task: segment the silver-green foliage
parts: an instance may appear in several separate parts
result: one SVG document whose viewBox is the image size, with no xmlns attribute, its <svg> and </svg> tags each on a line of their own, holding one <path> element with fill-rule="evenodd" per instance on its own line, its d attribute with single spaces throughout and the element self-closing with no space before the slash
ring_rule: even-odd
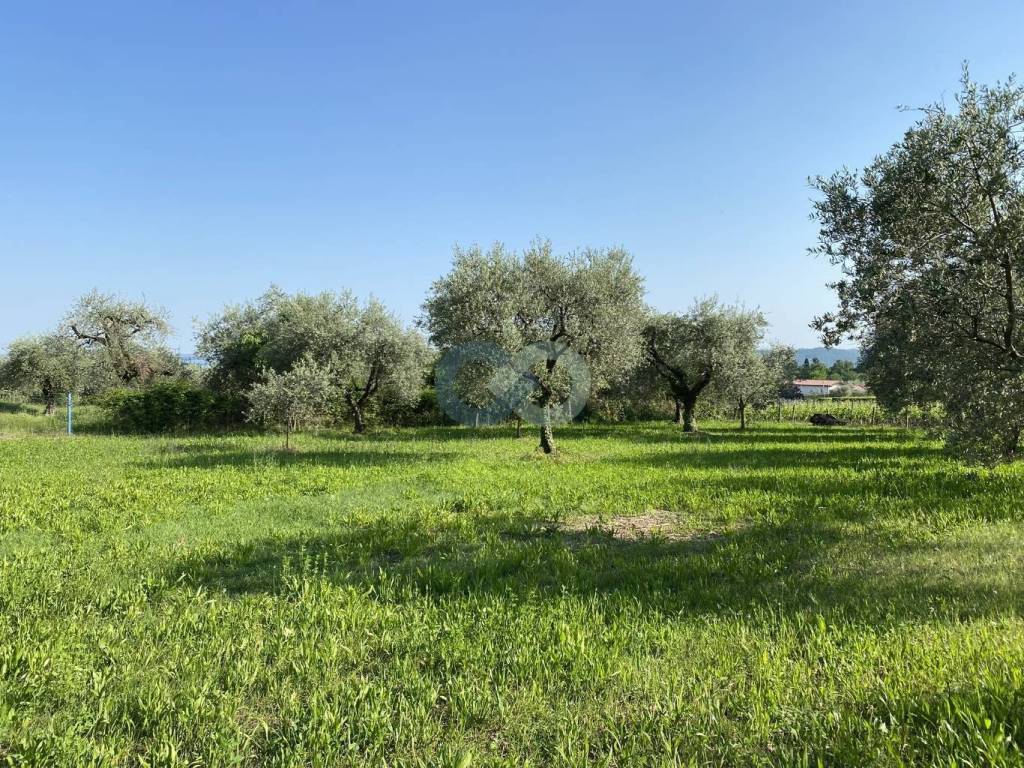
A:
<svg viewBox="0 0 1024 768">
<path fill-rule="evenodd" d="M 760 311 L 720 304 L 716 298 L 698 299 L 686 313 L 657 315 L 649 320 L 643 332 L 650 375 L 659 379 L 675 401 L 678 421 L 682 421 L 685 431 L 696 431 L 695 411 L 698 398 L 713 384 L 722 391 L 731 387 L 745 387 L 746 372 L 760 365 L 757 349 L 767 324 Z M 755 380 L 759 381 L 763 378 L 759 372 Z"/>
<path fill-rule="evenodd" d="M 104 353 L 111 368 L 122 385 L 148 384 L 160 376 L 180 374 L 182 366 L 180 359 L 162 345 L 171 329 L 165 311 L 141 301 L 131 301 L 115 295 L 93 290 L 80 298 L 64 319 L 61 331 L 85 348 Z"/>
<path fill-rule="evenodd" d="M 774 345 L 766 351 L 744 345 L 736 348 L 734 356 L 725 359 L 717 388 L 727 400 L 734 404 L 738 412 L 742 428 L 746 427 L 746 409 L 751 406 L 762 407 L 777 400 L 783 387 L 792 380 L 792 369 L 794 365 L 794 348 L 784 345 Z"/>
<path fill-rule="evenodd" d="M 11 342 L 6 356 L 0 363 L 0 388 L 16 391 L 30 398 L 41 400 L 47 413 L 52 411 L 62 393 L 75 392 L 79 390 L 85 371 L 86 360 L 83 351 L 67 337 L 57 334 L 43 336 L 27 337 Z"/>
<path fill-rule="evenodd" d="M 495 243 L 487 252 L 477 246 L 455 249 L 451 272 L 434 282 L 424 306 L 424 324 L 433 343 L 443 350 L 472 341 L 491 341 L 512 354 L 531 344 L 548 342 L 564 344 L 583 357 L 589 369 L 593 387 L 598 390 L 627 375 L 641 359 L 640 331 L 644 314 L 642 278 L 634 271 L 630 255 L 621 248 L 585 250 L 565 256 L 554 255 L 549 241 L 538 240 L 520 254 Z M 537 400 L 544 407 L 556 400 L 566 385 L 556 359 L 536 372 Z M 546 427 L 542 429 L 542 446 L 547 453 L 553 450 L 551 431 Z"/>
<path fill-rule="evenodd" d="M 265 371 L 261 380 L 249 390 L 249 399 L 251 406 L 250 417 L 253 421 L 281 427 L 285 434 L 285 448 L 289 447 L 291 433 L 300 428 L 312 424 L 326 416 L 330 411 L 334 390 L 332 383 L 335 373 L 329 366 L 322 365 L 310 357 L 303 357 L 282 374 L 269 369 Z"/>
<path fill-rule="evenodd" d="M 285 373 L 306 356 L 331 372 L 331 382 L 341 407 L 345 409 L 359 433 L 364 430 L 367 412 L 380 400 L 395 406 L 412 403 L 419 395 L 430 353 L 423 338 L 416 330 L 408 329 L 376 299 L 361 304 L 350 292 L 290 295 L 273 287 L 261 297 L 248 305 L 227 307 L 222 314 L 199 327 L 197 352 L 210 362 L 209 381 L 218 388 L 247 390 L 264 369 Z"/>
<path fill-rule="evenodd" d="M 910 404 L 940 403 L 948 415 L 948 444 L 966 456 L 983 460 L 1010 458 L 1018 454 L 1024 423 L 1024 179 L 1024 90 L 1012 81 L 989 88 L 972 83 L 966 74 L 953 108 L 938 103 L 922 110 L 922 115 L 900 141 L 860 173 L 844 170 L 816 182 L 823 197 L 814 205 L 821 227 L 817 251 L 842 267 L 843 277 L 835 285 L 841 307 L 815 321 L 829 344 L 848 336 L 863 340 L 868 380 L 880 402 L 896 410 Z"/>
</svg>

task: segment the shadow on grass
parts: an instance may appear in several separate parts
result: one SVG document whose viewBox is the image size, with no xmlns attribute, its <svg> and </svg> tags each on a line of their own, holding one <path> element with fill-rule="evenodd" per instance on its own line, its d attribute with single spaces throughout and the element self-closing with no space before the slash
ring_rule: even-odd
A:
<svg viewBox="0 0 1024 768">
<path fill-rule="evenodd" d="M 957 619 L 1020 612 L 1024 601 L 1024 578 L 1013 579 L 1011 590 L 996 575 L 979 568 L 968 577 L 956 567 L 947 570 L 935 560 L 961 561 L 966 554 L 961 546 L 936 554 L 931 544 L 921 567 L 895 567 L 903 557 L 914 559 L 914 547 L 901 547 L 864 533 L 852 533 L 842 522 L 825 517 L 746 526 L 727 531 L 701 533 L 672 540 L 656 537 L 625 541 L 598 530 L 572 531 L 553 526 L 479 520 L 468 534 L 466 526 L 424 529 L 411 524 L 379 523 L 312 537 L 258 539 L 214 555 L 200 555 L 180 561 L 168 575 L 172 581 L 236 595 L 258 593 L 287 594 L 306 578 L 372 589 L 380 600 L 445 599 L 493 595 L 524 599 L 555 598 L 566 593 L 634 604 L 669 615 L 723 615 L 763 611 L 813 615 L 837 613 L 852 618 L 886 622 L 946 615 Z M 872 557 L 842 564 L 845 552 L 883 552 L 888 565 L 875 567 Z M 1011 568 L 1022 564 L 1007 556 Z"/>
<path fill-rule="evenodd" d="M 742 429 L 737 426 L 726 426 L 716 423 L 695 433 L 685 433 L 675 424 L 642 423 L 627 425 L 575 425 L 562 433 L 556 432 L 556 437 L 570 440 L 593 438 L 626 439 L 635 442 L 678 444 L 734 442 L 755 445 L 783 443 L 844 443 L 882 440 L 900 442 L 909 442 L 919 439 L 912 433 L 884 427 L 814 427 L 810 425 L 789 423 L 752 426 Z"/>
<path fill-rule="evenodd" d="M 895 445 L 850 446 L 844 442 L 822 448 L 807 448 L 797 444 L 792 447 L 780 444 L 769 450 L 754 450 L 739 443 L 728 442 L 708 450 L 660 451 L 635 454 L 623 457 L 611 457 L 606 461 L 650 468 L 696 468 L 701 469 L 726 468 L 737 469 L 794 468 L 861 469 L 907 461 L 913 463 L 941 457 L 941 450 L 928 446 L 916 446 L 910 447 Z"/>
<path fill-rule="evenodd" d="M 571 461 L 573 447 L 589 439 L 615 439 L 627 445 L 640 443 L 658 447 L 648 451 L 623 457 L 609 456 L 607 462 L 631 464 L 640 467 L 757 469 L 799 466 L 829 468 L 852 465 L 860 469 L 901 460 L 923 460 L 942 456 L 940 447 L 922 443 L 910 435 L 890 430 L 844 428 L 820 431 L 810 429 L 797 431 L 762 428 L 706 431 L 690 436 L 666 427 L 623 426 L 618 428 L 575 425 L 556 435 L 565 456 Z M 145 468 L 243 466 L 269 462 L 284 465 L 364 466 L 378 464 L 446 462 L 458 458 L 459 450 L 437 450 L 440 444 L 472 440 L 517 440 L 527 446 L 533 438 L 532 432 L 516 439 L 514 427 L 495 427 L 479 429 L 433 427 L 355 435 L 330 431 L 319 433 L 320 440 L 315 451 L 301 448 L 288 451 L 277 445 L 263 445 L 246 451 L 236 444 L 180 443 L 157 455 L 140 460 L 137 465 Z M 395 448 L 402 445 L 432 446 L 427 450 Z M 322 447 L 325 442 L 337 450 Z"/>
<path fill-rule="evenodd" d="M 41 408 L 35 407 L 29 405 L 4 402 L 0 402 L 0 414 L 22 414 L 41 415 Z"/>
<path fill-rule="evenodd" d="M 296 466 L 326 466 L 339 468 L 385 466 L 397 464 L 429 463 L 452 460 L 452 454 L 436 451 L 399 451 L 382 447 L 375 449 L 348 447 L 342 450 L 287 450 L 262 446 L 258 450 L 218 449 L 205 446 L 184 446 L 136 461 L 135 465 L 141 468 L 156 470 L 170 468 L 213 469 L 224 467 L 259 467 L 269 465 L 281 467 Z"/>
<path fill-rule="evenodd" d="M 556 443 L 570 443 L 593 439 L 614 439 L 634 444 L 641 443 L 676 445 L 727 442 L 734 442 L 751 445 L 814 443 L 839 443 L 883 441 L 906 443 L 917 441 L 919 437 L 913 433 L 893 428 L 879 427 L 814 427 L 810 425 L 788 423 L 754 426 L 741 430 L 737 427 L 722 427 L 719 423 L 695 433 L 684 433 L 678 425 L 654 422 L 615 425 L 580 423 L 555 428 Z M 455 426 L 421 427 L 410 429 L 385 429 L 364 439 L 410 442 L 462 440 L 522 440 L 533 441 L 538 439 L 537 427 L 525 423 L 518 439 L 514 425 L 505 425 L 477 428 Z"/>
</svg>

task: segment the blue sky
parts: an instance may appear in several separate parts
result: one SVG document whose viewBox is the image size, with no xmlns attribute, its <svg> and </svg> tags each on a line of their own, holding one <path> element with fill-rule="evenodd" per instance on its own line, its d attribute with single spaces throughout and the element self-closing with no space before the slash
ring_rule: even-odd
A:
<svg viewBox="0 0 1024 768">
<path fill-rule="evenodd" d="M 898 138 L 913 117 L 895 109 L 952 96 L 965 58 L 977 79 L 991 81 L 1024 70 L 1024 2 L 823 3 L 785 3 L 181 3 L 9 3 L 0 17 L 0 343 L 54 326 L 75 298 L 94 286 L 166 306 L 175 326 L 174 347 L 191 351 L 193 321 L 276 283 L 290 290 L 350 289 L 380 297 L 408 321 L 415 317 L 429 282 L 448 268 L 452 244 L 500 240 L 518 249 L 540 234 L 564 252 L 580 246 L 624 245 L 647 278 L 649 301 L 661 310 L 678 310 L 705 293 L 763 308 L 772 323 L 772 338 L 800 345 L 817 344 L 807 322 L 833 302 L 825 286 L 832 269 L 805 254 L 815 238 L 807 176 L 863 164 Z"/>
</svg>

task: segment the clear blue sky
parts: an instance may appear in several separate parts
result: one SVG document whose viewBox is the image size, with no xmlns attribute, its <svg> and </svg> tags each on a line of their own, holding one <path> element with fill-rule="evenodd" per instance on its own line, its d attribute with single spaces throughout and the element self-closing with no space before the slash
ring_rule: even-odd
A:
<svg viewBox="0 0 1024 768">
<path fill-rule="evenodd" d="M 663 310 L 683 309 L 698 295 L 714 293 L 767 311 L 775 338 L 802 346 L 817 343 L 807 321 L 833 302 L 825 287 L 831 268 L 805 254 L 814 241 L 807 176 L 863 164 L 898 138 L 912 117 L 895 109 L 952 95 L 965 58 L 979 80 L 994 80 L 1024 70 L 1024 2 L 826 3 L 408 3 L 98 2 L 7 4 L 0 19 L 0 343 L 53 326 L 76 297 L 92 287 L 149 299 L 172 312 L 177 349 L 191 351 L 193 321 L 229 302 L 256 296 L 274 281 L 289 290 L 351 289 L 383 299 L 406 319 L 414 318 L 430 281 L 448 268 L 452 244 L 500 240 L 517 249 L 542 234 L 561 251 L 587 245 L 625 245 L 647 278 L 650 303 Z"/>
</svg>

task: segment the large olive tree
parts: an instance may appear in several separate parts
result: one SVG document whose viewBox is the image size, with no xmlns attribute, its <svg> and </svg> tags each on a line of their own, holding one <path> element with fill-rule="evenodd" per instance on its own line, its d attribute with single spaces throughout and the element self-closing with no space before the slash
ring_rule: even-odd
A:
<svg viewBox="0 0 1024 768">
<path fill-rule="evenodd" d="M 661 380 L 675 403 L 677 422 L 682 422 L 684 432 L 697 432 L 696 407 L 698 400 L 713 382 L 724 379 L 727 372 L 742 366 L 744 360 L 752 360 L 757 353 L 757 348 L 767 324 L 762 314 L 739 307 L 721 305 L 714 297 L 696 301 L 688 311 L 680 314 L 662 314 L 652 317 L 647 323 L 643 333 L 648 365 L 653 374 Z"/>
<path fill-rule="evenodd" d="M 940 402 L 948 416 L 948 443 L 968 456 L 984 460 L 1008 459 L 1020 453 L 1024 417 L 1024 91 L 1013 82 L 987 87 L 973 83 L 965 74 L 953 107 L 937 104 L 927 107 L 901 140 L 859 174 L 846 170 L 816 181 L 822 197 L 814 204 L 821 231 L 816 251 L 840 266 L 844 275 L 835 285 L 840 307 L 814 321 L 828 344 L 852 337 L 864 343 L 867 380 L 883 404 L 896 408 L 911 403 Z"/>
<path fill-rule="evenodd" d="M 521 254 L 496 244 L 486 251 L 477 246 L 466 249 L 456 247 L 451 272 L 434 282 L 424 306 L 423 322 L 434 344 L 444 351 L 469 342 L 490 342 L 513 355 L 538 342 L 559 350 L 562 344 L 583 358 L 588 368 L 592 387 L 599 388 L 627 374 L 641 358 L 640 333 L 644 312 L 642 279 L 633 268 L 631 258 L 624 249 L 589 249 L 562 257 L 554 254 L 549 241 L 537 240 Z M 550 414 L 559 395 L 561 367 L 558 354 L 552 354 L 530 373 L 535 387 L 533 402 L 545 416 L 540 427 L 540 447 L 546 454 L 556 451 Z"/>
<path fill-rule="evenodd" d="M 349 292 L 289 295 L 274 287 L 254 302 L 226 308 L 222 314 L 199 327 L 197 353 L 211 364 L 207 374 L 214 387 L 241 392 L 248 391 L 267 369 L 281 374 L 291 369 L 300 359 L 307 358 L 330 371 L 333 385 L 357 433 L 365 432 L 368 412 L 381 399 L 393 404 L 412 403 L 419 396 L 430 353 L 420 333 L 406 327 L 377 300 L 361 303 Z"/>
<path fill-rule="evenodd" d="M 83 347 L 104 352 L 121 385 L 145 384 L 162 375 L 171 375 L 180 372 L 182 362 L 162 345 L 170 330 L 164 311 L 140 302 L 127 300 L 94 290 L 79 299 L 64 320 L 63 328 L 68 335 Z"/>
</svg>

